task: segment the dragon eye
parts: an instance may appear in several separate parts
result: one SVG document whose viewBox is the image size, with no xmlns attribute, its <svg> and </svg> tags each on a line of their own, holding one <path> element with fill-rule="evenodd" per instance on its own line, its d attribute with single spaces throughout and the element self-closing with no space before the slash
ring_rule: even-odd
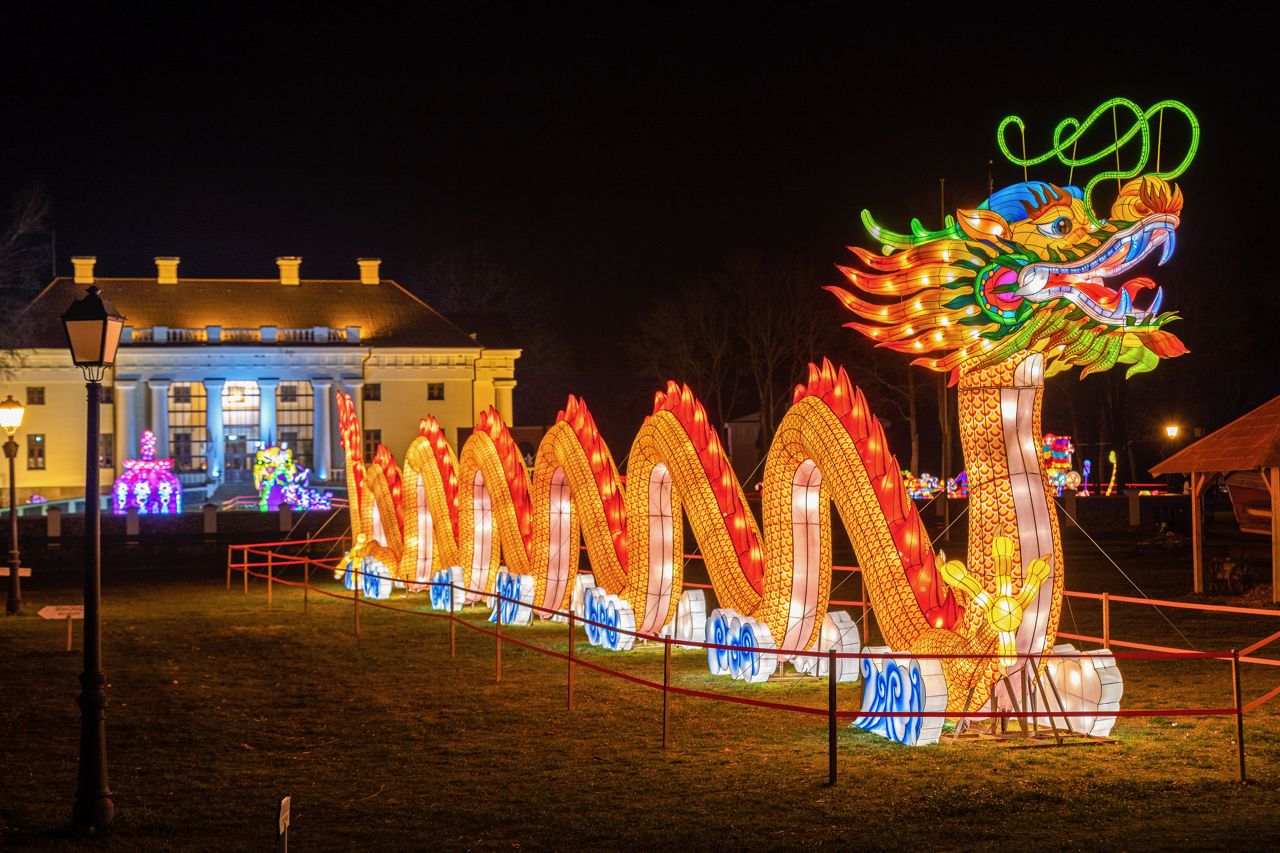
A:
<svg viewBox="0 0 1280 853">
<path fill-rule="evenodd" d="M 1063 216 L 1053 221 L 1039 226 L 1038 230 L 1046 236 L 1053 237 L 1059 237 L 1068 235 L 1073 230 L 1073 224 L 1071 218 Z"/>
</svg>

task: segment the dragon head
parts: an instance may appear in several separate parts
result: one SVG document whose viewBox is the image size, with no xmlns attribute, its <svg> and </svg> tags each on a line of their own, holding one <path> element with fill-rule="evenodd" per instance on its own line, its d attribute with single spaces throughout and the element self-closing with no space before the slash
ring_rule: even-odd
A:
<svg viewBox="0 0 1280 853">
<path fill-rule="evenodd" d="M 1123 276 L 1160 249 L 1160 265 L 1172 255 L 1183 199 L 1180 190 L 1157 175 L 1145 175 L 1124 184 L 1107 220 L 1094 222 L 1081 189 L 1031 181 L 1001 189 L 972 211 L 960 209 L 941 231 L 931 232 L 913 220 L 911 235 L 888 232 L 864 212 L 863 223 L 884 248 L 884 256 L 850 247 L 873 273 L 840 266 L 858 293 L 832 287 L 845 306 L 868 322 L 847 323 L 883 346 L 919 356 L 914 363 L 940 371 L 983 368 L 1023 349 L 1045 353 L 1047 376 L 1076 365 L 1084 368 L 1082 375 L 1111 368 L 1117 362 L 1131 365 L 1128 375 L 1151 370 L 1159 360 L 1187 352 L 1178 338 L 1161 329 L 1177 315 L 1160 311 L 1164 291 L 1144 274 L 1125 280 Z"/>
<path fill-rule="evenodd" d="M 1022 350 L 1044 353 L 1047 375 L 1081 365 L 1082 375 L 1111 368 L 1116 362 L 1130 364 L 1128 375 L 1152 370 L 1158 361 L 1188 351 L 1176 337 L 1161 328 L 1177 316 L 1160 312 L 1164 291 L 1144 274 L 1122 280 L 1159 248 L 1161 265 L 1171 256 L 1183 201 L 1181 191 L 1168 182 L 1184 172 L 1196 154 L 1201 129 L 1193 112 L 1179 101 L 1163 100 L 1146 109 L 1126 98 L 1111 98 L 1082 120 L 1067 118 L 1056 126 L 1049 150 L 1027 157 L 1025 121 L 1009 115 L 998 125 L 997 142 L 1004 156 L 1024 170 L 1024 182 L 1001 189 L 973 210 L 961 210 L 934 233 L 913 219 L 909 235 L 882 230 L 864 210 L 863 220 L 874 239 L 884 246 L 884 257 L 853 248 L 870 272 L 842 268 L 856 292 L 830 287 L 849 308 L 869 323 L 848 323 L 883 346 L 917 355 L 916 364 L 940 371 L 975 370 L 995 364 Z M 1025 169 L 1055 160 L 1071 170 L 1109 162 L 1114 153 L 1116 166 L 1093 175 L 1082 188 L 1025 180 Z M 1187 120 L 1189 135 L 1185 158 L 1168 170 L 1160 170 L 1165 111 Z M 1095 215 L 1094 188 L 1114 178 L 1120 190 L 1107 221 Z M 1111 141 L 1100 149 L 1079 151 L 1081 140 L 1094 128 L 1111 128 Z M 1022 156 L 1014 155 L 1004 133 L 1012 126 L 1022 133 Z M 1121 150 L 1132 143 L 1140 149 L 1130 168 L 1121 170 Z M 1122 132 L 1118 116 L 1124 110 L 1133 122 Z M 1153 148 L 1156 154 L 1155 171 L 1144 175 Z"/>
</svg>

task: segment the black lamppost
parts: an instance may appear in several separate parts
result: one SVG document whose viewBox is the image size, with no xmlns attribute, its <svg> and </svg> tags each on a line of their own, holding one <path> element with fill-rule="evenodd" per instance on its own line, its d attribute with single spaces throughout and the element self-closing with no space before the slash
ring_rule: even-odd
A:
<svg viewBox="0 0 1280 853">
<path fill-rule="evenodd" d="M 14 434 L 21 424 L 25 410 L 23 406 L 10 395 L 0 406 L 0 428 L 5 429 L 9 437 L 3 448 L 9 462 L 11 540 L 7 611 L 10 616 L 20 612 L 22 605 L 19 576 L 19 568 L 18 527 L 16 501 L 15 461 L 19 447 L 14 438 Z"/>
<path fill-rule="evenodd" d="M 84 638 L 84 671 L 80 677 L 82 691 L 77 700 L 82 712 L 78 789 L 72 815 L 75 824 L 102 832 L 109 829 L 115 815 L 108 787 L 105 736 L 105 694 L 101 659 L 99 451 L 101 381 L 106 371 L 114 362 L 124 319 L 111 303 L 101 298 L 99 288 L 92 286 L 86 290 L 86 296 L 74 302 L 61 317 L 75 364 L 82 369 L 88 390 L 85 513 Z"/>
</svg>

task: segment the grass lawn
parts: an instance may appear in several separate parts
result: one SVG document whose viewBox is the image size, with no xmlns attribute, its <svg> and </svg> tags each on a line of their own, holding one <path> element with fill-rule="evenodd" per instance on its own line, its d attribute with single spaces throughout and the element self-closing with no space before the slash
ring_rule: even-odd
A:
<svg viewBox="0 0 1280 853">
<path fill-rule="evenodd" d="M 301 592 L 278 588 L 269 607 L 263 581 L 227 592 L 217 568 L 162 566 L 144 570 L 104 569 L 104 649 L 110 777 L 117 814 L 114 835 L 104 842 L 67 831 L 76 778 L 81 623 L 76 624 L 75 652 L 66 653 L 64 624 L 36 617 L 42 605 L 80 602 L 75 573 L 49 573 L 27 584 L 25 615 L 0 621 L 0 849 L 270 850 L 277 799 L 292 794 L 294 850 L 748 850 L 824 847 L 828 849 L 969 849 L 1011 842 L 1024 849 L 1275 849 L 1280 845 L 1279 698 L 1246 716 L 1249 785 L 1235 784 L 1234 718 L 1123 718 L 1115 728 L 1118 746 L 1013 751 L 972 745 L 902 748 L 847 727 L 839 735 L 840 784 L 827 788 L 826 719 L 675 696 L 672 701 L 672 749 L 661 750 L 661 693 L 581 668 L 576 675 L 576 709 L 565 710 L 566 663 L 504 644 L 502 683 L 494 683 L 494 640 L 459 627 L 457 658 L 449 657 L 448 622 L 361 607 L 361 638 L 352 637 L 352 603 L 313 595 L 304 615 Z M 1122 661 L 1126 708 L 1222 707 L 1231 703 L 1230 665 L 1199 661 Z M 1202 650 L 1241 648 L 1280 629 L 1274 620 L 1167 611 L 1177 630 L 1149 607 L 1113 607 L 1113 637 L 1181 646 L 1178 630 Z M 825 708 L 826 680 L 747 686 L 709 677 L 703 653 L 676 651 L 673 680 L 680 685 Z M 1068 588 L 1126 594 L 1126 581 L 1086 543 L 1072 543 L 1068 555 Z M 1120 564 L 1153 598 L 1184 595 L 1190 570 L 1163 557 L 1127 558 Z M 660 648 L 615 655 L 590 648 L 579 632 L 577 651 L 583 658 L 661 681 Z M 1101 630 L 1097 602 L 1075 601 L 1063 618 L 1064 631 L 1091 635 Z M 511 636 L 565 652 L 565 625 L 505 629 Z M 1245 667 L 1246 701 L 1280 683 L 1275 668 Z M 857 707 L 860 686 L 840 685 L 841 707 Z M 835 594 L 856 599 L 856 579 Z"/>
</svg>

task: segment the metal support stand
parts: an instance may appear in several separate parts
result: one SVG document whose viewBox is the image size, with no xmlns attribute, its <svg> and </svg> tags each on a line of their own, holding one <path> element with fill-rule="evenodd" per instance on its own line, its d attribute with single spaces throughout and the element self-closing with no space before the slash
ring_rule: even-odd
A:
<svg viewBox="0 0 1280 853">
<path fill-rule="evenodd" d="M 1232 650 L 1232 664 L 1233 684 L 1236 720 L 1238 767 L 1238 781 L 1242 784 L 1246 782 L 1245 754 L 1244 749 L 1244 735 L 1241 681 L 1239 667 L 1239 654 L 1237 650 Z"/>
<path fill-rule="evenodd" d="M 663 749 L 669 748 L 669 725 L 670 695 L 669 691 L 671 679 L 671 642 L 670 637 L 664 637 L 664 671 L 663 694 Z"/>
</svg>

